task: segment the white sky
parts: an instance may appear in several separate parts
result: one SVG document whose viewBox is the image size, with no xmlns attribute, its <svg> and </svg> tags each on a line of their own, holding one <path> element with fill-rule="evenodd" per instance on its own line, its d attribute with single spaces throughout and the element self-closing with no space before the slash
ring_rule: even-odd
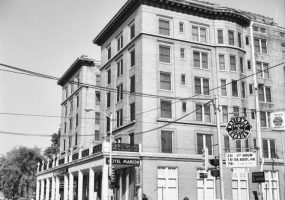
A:
<svg viewBox="0 0 285 200">
<path fill-rule="evenodd" d="M 0 63 L 6 64 L 54 76 L 60 77 L 74 61 L 75 59 L 83 54 L 100 61 L 100 48 L 92 44 L 92 41 L 95 37 L 115 14 L 126 1 L 126 0 L 37 0 L 0 0 Z M 0 71 L 0 113 L 18 113 L 60 116 L 61 87 L 57 85 L 55 81 L 34 77 L 27 76 Z M 60 118 L 35 117 L 0 115 L 0 131 L 40 134 L 51 134 L 58 131 L 60 123 Z M 280 26 L 285 27 L 285 0 L 209 0 L 215 3 L 257 13 L 275 18 Z M 50 145 L 50 137 L 35 137 L 4 135 L 0 133 L 0 155 L 5 153 L 17 145 L 45 147 Z M 5 68 L 0 66 L 0 70 Z"/>
</svg>

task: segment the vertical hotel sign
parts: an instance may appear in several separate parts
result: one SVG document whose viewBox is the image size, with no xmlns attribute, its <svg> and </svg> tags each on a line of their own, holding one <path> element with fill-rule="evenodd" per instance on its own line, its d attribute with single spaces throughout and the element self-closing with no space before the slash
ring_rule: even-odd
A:
<svg viewBox="0 0 285 200">
<path fill-rule="evenodd" d="M 285 130 L 285 111 L 281 111 L 277 112 L 272 112 L 270 116 L 270 120 L 271 126 L 273 130 Z"/>
</svg>

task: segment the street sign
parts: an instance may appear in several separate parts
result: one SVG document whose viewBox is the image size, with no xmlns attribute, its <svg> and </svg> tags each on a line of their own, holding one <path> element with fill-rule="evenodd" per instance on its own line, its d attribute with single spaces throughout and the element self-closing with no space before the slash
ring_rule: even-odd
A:
<svg viewBox="0 0 285 200">
<path fill-rule="evenodd" d="M 252 183 L 260 183 L 265 182 L 265 176 L 264 172 L 252 172 Z"/>
<path fill-rule="evenodd" d="M 256 167 L 256 161 L 257 163 L 256 154 L 253 152 L 239 152 L 237 153 L 226 153 L 226 166 L 229 167 L 233 168 L 246 167 Z"/>
<path fill-rule="evenodd" d="M 270 118 L 271 126 L 273 130 L 285 130 L 285 112 L 272 112 L 270 116 Z"/>
<path fill-rule="evenodd" d="M 251 126 L 245 117 L 235 116 L 236 117 L 232 117 L 230 121 L 229 121 L 227 125 L 226 130 L 230 136 L 231 136 L 233 140 L 238 139 L 247 139 L 248 136 L 250 132 Z"/>
</svg>

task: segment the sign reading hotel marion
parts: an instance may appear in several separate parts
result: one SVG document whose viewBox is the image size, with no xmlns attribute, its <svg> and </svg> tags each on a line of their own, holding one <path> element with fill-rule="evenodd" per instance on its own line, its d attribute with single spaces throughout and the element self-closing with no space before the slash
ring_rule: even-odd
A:
<svg viewBox="0 0 285 200">
<path fill-rule="evenodd" d="M 230 121 L 228 123 L 226 127 L 226 130 L 230 136 L 231 136 L 233 140 L 238 139 L 246 139 L 248 136 L 250 132 L 251 128 L 251 126 L 245 117 L 235 116 L 237 117 L 232 117 Z"/>
<path fill-rule="evenodd" d="M 112 160 L 112 164 L 117 165 L 126 165 L 139 166 L 140 164 L 140 160 L 138 159 L 127 159 L 117 158 L 113 158 Z M 109 164 L 109 158 L 106 159 L 106 164 Z"/>
</svg>

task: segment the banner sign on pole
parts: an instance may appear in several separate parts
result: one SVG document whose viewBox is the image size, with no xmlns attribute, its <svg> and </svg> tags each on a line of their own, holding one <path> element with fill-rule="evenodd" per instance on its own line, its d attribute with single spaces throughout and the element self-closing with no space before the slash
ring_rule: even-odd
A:
<svg viewBox="0 0 285 200">
<path fill-rule="evenodd" d="M 227 167 L 238 168 L 256 167 L 257 160 L 256 157 L 256 153 L 254 152 L 238 152 L 234 153 L 226 153 L 226 165 Z"/>
<path fill-rule="evenodd" d="M 273 130 L 285 130 L 285 113 L 284 111 L 282 112 L 272 112 L 270 115 L 270 120 L 271 126 Z"/>
</svg>

